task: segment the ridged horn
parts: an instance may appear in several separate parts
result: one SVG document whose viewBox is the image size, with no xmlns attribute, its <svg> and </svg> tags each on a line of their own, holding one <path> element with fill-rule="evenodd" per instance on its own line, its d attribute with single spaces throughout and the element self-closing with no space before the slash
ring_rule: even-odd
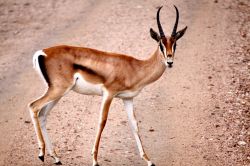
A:
<svg viewBox="0 0 250 166">
<path fill-rule="evenodd" d="M 157 12 L 157 23 L 160 35 L 161 38 L 165 38 L 165 35 L 162 28 L 160 21 L 159 15 L 160 11 L 163 6 L 159 7 L 159 8 Z"/>
<path fill-rule="evenodd" d="M 174 5 L 176 12 L 176 19 L 175 24 L 173 29 L 172 34 L 171 36 L 175 36 L 177 30 L 179 17 L 179 13 L 178 8 Z"/>
</svg>

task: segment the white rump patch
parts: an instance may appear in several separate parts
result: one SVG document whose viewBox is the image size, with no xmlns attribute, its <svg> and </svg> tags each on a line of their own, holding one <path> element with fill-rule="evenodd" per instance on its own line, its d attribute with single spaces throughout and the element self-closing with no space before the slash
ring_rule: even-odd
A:
<svg viewBox="0 0 250 166">
<path fill-rule="evenodd" d="M 100 97 L 103 93 L 103 84 L 94 84 L 89 82 L 85 80 L 83 76 L 79 73 L 75 73 L 74 76 L 75 84 L 72 89 L 73 90 L 78 93 L 79 93 L 87 95 L 100 95 Z"/>
<path fill-rule="evenodd" d="M 39 50 L 38 52 L 37 50 L 33 56 L 33 66 L 36 70 L 39 69 L 40 71 L 39 63 L 38 62 L 38 58 L 40 55 L 47 56 L 43 51 L 44 50 Z"/>
<path fill-rule="evenodd" d="M 38 61 L 38 57 L 42 55 L 43 56 L 48 56 L 42 51 L 44 50 L 39 50 L 38 52 L 37 50 L 33 56 L 33 66 L 35 69 L 39 74 L 41 78 L 43 78 L 44 81 L 46 85 L 47 85 L 47 84 L 46 80 L 45 80 L 40 68 L 39 62 Z"/>
</svg>

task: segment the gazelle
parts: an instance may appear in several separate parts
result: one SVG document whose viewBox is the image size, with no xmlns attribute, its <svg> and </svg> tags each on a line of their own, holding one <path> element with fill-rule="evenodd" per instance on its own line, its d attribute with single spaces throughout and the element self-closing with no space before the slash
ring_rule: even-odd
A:
<svg viewBox="0 0 250 166">
<path fill-rule="evenodd" d="M 176 21 L 171 36 L 165 36 L 160 22 L 159 14 L 162 7 L 157 10 L 157 23 L 160 35 L 151 28 L 150 31 L 151 36 L 158 44 L 156 49 L 152 55 L 146 60 L 140 60 L 127 55 L 105 52 L 89 48 L 68 46 L 64 45 L 47 48 L 36 52 L 33 58 L 34 68 L 37 70 L 48 86 L 46 93 L 40 98 L 29 104 L 31 118 L 34 125 L 39 147 L 39 158 L 44 162 L 45 146 L 57 165 L 61 164 L 60 160 L 56 153 L 48 136 L 46 129 L 46 120 L 48 113 L 52 108 L 68 91 L 72 90 L 82 94 L 91 95 L 99 95 L 103 96 L 100 113 L 99 123 L 97 133 L 92 151 L 93 161 L 93 166 L 98 166 L 97 158 L 99 145 L 102 132 L 105 126 L 112 100 L 115 97 L 122 99 L 125 107 L 132 130 L 134 136 L 139 150 L 140 156 L 147 162 L 148 166 L 154 166 L 145 152 L 142 145 L 140 137 L 138 133 L 139 131 L 133 109 L 133 98 L 139 94 L 144 87 L 160 78 L 167 66 L 172 67 L 177 40 L 183 36 L 187 27 L 177 32 L 179 13 L 177 7 L 175 6 L 176 13 Z"/>
</svg>

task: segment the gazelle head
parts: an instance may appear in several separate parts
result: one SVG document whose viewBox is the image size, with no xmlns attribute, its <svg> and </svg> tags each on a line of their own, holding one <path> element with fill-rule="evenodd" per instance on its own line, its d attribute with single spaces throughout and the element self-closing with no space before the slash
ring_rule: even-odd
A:
<svg viewBox="0 0 250 166">
<path fill-rule="evenodd" d="M 157 14 L 157 23 L 160 35 L 155 31 L 151 28 L 150 31 L 151 37 L 159 43 L 159 46 L 162 53 L 164 59 L 164 63 L 169 67 L 172 67 L 173 63 L 174 55 L 176 48 L 176 44 L 177 40 L 181 38 L 184 34 L 187 28 L 187 26 L 181 30 L 177 32 L 178 22 L 179 18 L 179 14 L 178 10 L 176 6 L 174 6 L 176 11 L 176 19 L 174 27 L 172 33 L 170 37 L 165 35 L 162 28 L 160 21 L 159 14 L 162 7 L 162 6 L 158 9 Z"/>
</svg>

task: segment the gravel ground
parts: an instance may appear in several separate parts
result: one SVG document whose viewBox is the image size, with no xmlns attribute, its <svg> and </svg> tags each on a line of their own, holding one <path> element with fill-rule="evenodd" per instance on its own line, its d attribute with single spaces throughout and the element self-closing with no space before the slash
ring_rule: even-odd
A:
<svg viewBox="0 0 250 166">
<path fill-rule="evenodd" d="M 23 165 L 52 165 L 53 160 L 46 156 L 44 164 L 37 158 L 38 152 L 35 134 L 27 108 L 27 104 L 42 94 L 45 88 L 41 80 L 32 67 L 32 56 L 36 50 L 59 44 L 65 44 L 90 47 L 102 50 L 127 54 L 142 59 L 148 57 L 157 47 L 156 43 L 150 38 L 149 31 L 150 26 L 156 29 L 155 14 L 159 6 L 164 5 L 161 14 L 161 18 L 165 33 L 170 34 L 175 18 L 174 4 L 178 6 L 180 13 L 179 29 L 187 25 L 188 29 L 185 35 L 178 43 L 174 67 L 166 70 L 161 79 L 145 88 L 139 96 L 135 99 L 136 113 L 139 123 L 140 133 L 146 151 L 154 163 L 158 166 L 174 165 L 179 166 L 250 166 L 250 55 L 249 36 L 250 4 L 248 0 L 205 0 L 181 1 L 139 0 L 135 1 L 109 0 L 62 0 L 58 1 L 50 0 L 45 1 L 21 0 L 0 0 L 0 40 L 1 44 L 0 53 L 0 165 L 6 166 Z M 90 152 L 93 144 L 97 125 L 101 98 L 93 96 L 85 96 L 70 92 L 57 105 L 52 111 L 48 119 L 48 131 L 59 155 L 64 165 L 92 165 Z M 146 164 L 139 156 L 133 136 L 130 131 L 125 113 L 120 100 L 116 99 L 112 104 L 109 119 L 101 140 L 99 160 L 101 165 L 108 165 L 140 166 Z"/>
</svg>

